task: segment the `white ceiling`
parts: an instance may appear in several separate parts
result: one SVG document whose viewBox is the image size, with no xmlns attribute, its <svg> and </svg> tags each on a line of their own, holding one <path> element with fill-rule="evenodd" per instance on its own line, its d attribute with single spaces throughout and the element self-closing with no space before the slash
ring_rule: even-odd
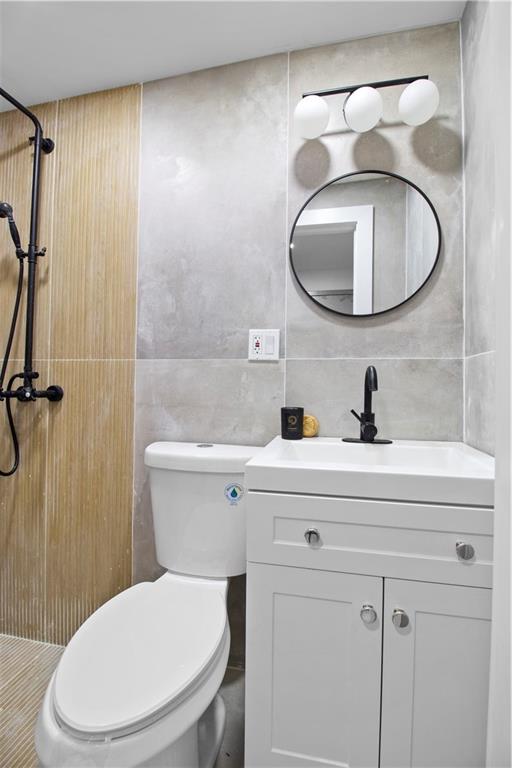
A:
<svg viewBox="0 0 512 768">
<path fill-rule="evenodd" d="M 229 2 L 194 0 L 176 1 L 74 0 L 2 0 L 0 4 L 0 83 L 26 105 L 137 82 L 142 82 L 259 56 L 393 31 L 447 22 L 460 18 L 466 2 L 458 0 L 361 0 L 267 1 L 240 0 Z M 8 108 L 4 101 L 0 108 Z"/>
</svg>

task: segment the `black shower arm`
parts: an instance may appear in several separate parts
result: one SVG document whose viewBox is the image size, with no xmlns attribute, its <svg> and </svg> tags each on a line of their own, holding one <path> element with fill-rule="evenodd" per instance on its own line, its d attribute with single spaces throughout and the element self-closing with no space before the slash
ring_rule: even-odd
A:
<svg viewBox="0 0 512 768">
<path fill-rule="evenodd" d="M 37 132 L 39 132 L 42 136 L 42 127 L 37 117 L 33 113 L 10 94 L 2 88 L 0 86 L 0 95 L 8 101 L 15 107 L 24 114 L 32 121 Z"/>
</svg>

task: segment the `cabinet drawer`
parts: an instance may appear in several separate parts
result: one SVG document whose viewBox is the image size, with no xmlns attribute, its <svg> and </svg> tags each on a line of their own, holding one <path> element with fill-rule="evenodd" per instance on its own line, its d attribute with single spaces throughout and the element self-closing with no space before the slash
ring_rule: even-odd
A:
<svg viewBox="0 0 512 768">
<path fill-rule="evenodd" d="M 488 587 L 492 586 L 492 527 L 493 513 L 492 508 L 443 506 L 382 501 L 250 492 L 248 496 L 248 561 L 434 582 Z M 458 542 L 471 544 L 475 555 L 469 560 L 462 560 L 455 549 Z M 309 528 L 318 531 L 319 541 L 308 543 L 304 535 Z"/>
</svg>

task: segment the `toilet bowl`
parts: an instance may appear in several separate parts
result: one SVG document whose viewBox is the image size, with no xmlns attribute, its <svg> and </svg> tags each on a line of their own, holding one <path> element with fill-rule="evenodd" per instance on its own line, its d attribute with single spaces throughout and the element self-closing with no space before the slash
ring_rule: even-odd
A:
<svg viewBox="0 0 512 768">
<path fill-rule="evenodd" d="M 227 577 L 245 572 L 245 490 L 243 484 L 243 466 L 258 449 L 245 446 L 201 446 L 177 443 L 158 443 L 146 448 L 146 463 L 149 467 L 156 544 L 159 562 L 169 570 L 155 582 L 137 584 L 109 600 L 89 617 L 71 639 L 48 686 L 36 727 L 36 751 L 43 768 L 74 768 L 78 766 L 101 766 L 107 768 L 212 768 L 220 748 L 225 724 L 225 709 L 218 692 L 228 661 L 230 637 L 226 606 Z"/>
</svg>

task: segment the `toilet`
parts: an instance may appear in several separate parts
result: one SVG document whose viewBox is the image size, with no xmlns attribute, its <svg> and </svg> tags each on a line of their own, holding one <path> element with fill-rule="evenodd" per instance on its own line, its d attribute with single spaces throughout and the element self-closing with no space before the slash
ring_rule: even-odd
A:
<svg viewBox="0 0 512 768">
<path fill-rule="evenodd" d="M 76 632 L 65 650 L 49 684 L 36 725 L 35 748 L 42 768 L 73 768 L 84 765 L 105 768 L 212 768 L 219 752 L 226 719 L 224 704 L 218 692 L 228 663 L 230 635 L 226 606 L 228 578 L 246 572 L 244 465 L 258 451 L 257 447 L 167 442 L 159 442 L 146 447 L 145 462 L 149 472 L 157 560 L 167 571 L 154 583 L 140 583 L 120 593 L 95 611 Z"/>
</svg>

